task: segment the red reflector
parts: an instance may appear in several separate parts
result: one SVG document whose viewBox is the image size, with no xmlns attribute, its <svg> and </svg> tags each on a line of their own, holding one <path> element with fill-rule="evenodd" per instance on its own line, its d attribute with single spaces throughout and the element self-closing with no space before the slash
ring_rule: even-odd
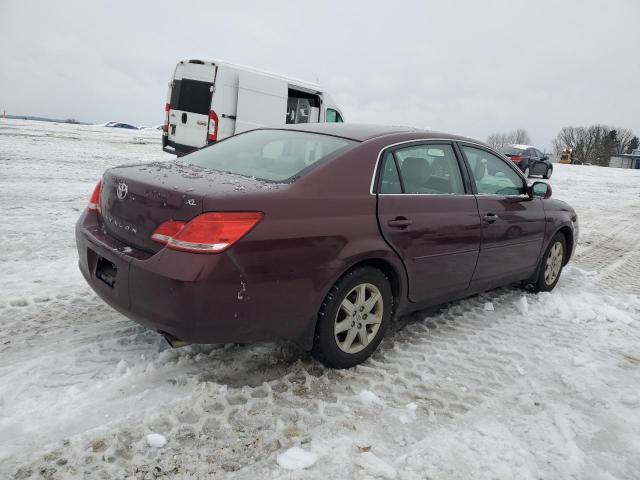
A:
<svg viewBox="0 0 640 480">
<path fill-rule="evenodd" d="M 511 157 L 510 157 L 512 161 L 516 163 L 520 162 L 523 158 L 522 156 L 513 156 Z"/>
<path fill-rule="evenodd" d="M 161 224 L 154 232 L 151 237 L 154 241 L 162 244 L 166 244 L 171 238 L 178 234 L 178 233 L 186 224 L 186 222 L 170 220 Z"/>
<path fill-rule="evenodd" d="M 88 209 L 91 210 L 96 211 L 100 211 L 100 197 L 101 183 L 101 179 L 95 186 L 88 205 Z"/>
<path fill-rule="evenodd" d="M 212 110 L 209 115 L 208 136 L 208 141 L 211 142 L 215 141 L 217 139 L 218 127 L 218 117 L 216 113 Z"/>
<path fill-rule="evenodd" d="M 168 132 L 169 117 L 170 105 L 169 103 L 166 103 L 165 108 L 165 121 L 163 125 L 163 130 L 164 132 Z"/>
<path fill-rule="evenodd" d="M 224 251 L 246 235 L 262 219 L 263 214 L 259 212 L 218 212 L 216 213 L 205 213 L 198 216 L 187 223 L 170 221 L 162 224 L 152 235 L 152 239 L 161 243 L 166 243 L 169 248 L 183 251 L 203 253 L 216 253 Z"/>
</svg>

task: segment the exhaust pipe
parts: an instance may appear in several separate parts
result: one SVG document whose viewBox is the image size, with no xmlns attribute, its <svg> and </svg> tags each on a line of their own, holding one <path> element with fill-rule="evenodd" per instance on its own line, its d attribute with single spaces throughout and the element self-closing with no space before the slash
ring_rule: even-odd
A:
<svg viewBox="0 0 640 480">
<path fill-rule="evenodd" d="M 179 339 L 168 333 L 162 331 L 158 331 L 165 339 L 169 345 L 173 348 L 180 348 L 186 346 L 191 345 L 191 342 L 187 342 Z"/>
</svg>

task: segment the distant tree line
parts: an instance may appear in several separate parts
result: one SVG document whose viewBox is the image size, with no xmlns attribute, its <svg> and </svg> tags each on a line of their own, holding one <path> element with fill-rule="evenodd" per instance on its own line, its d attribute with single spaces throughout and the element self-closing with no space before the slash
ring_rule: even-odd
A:
<svg viewBox="0 0 640 480">
<path fill-rule="evenodd" d="M 604 166 L 608 166 L 611 155 L 631 153 L 640 147 L 640 140 L 630 129 L 622 128 L 614 128 L 600 124 L 596 124 L 586 127 L 576 127 L 570 126 L 562 128 L 552 143 L 555 154 L 559 156 L 563 149 L 569 148 L 573 150 L 573 157 L 581 162 Z M 509 132 L 493 133 L 487 137 L 487 144 L 500 151 L 510 144 L 530 144 L 531 140 L 527 132 L 523 127 Z"/>
<path fill-rule="evenodd" d="M 638 148 L 640 141 L 631 130 L 624 128 L 612 128 L 605 125 L 596 124 L 586 127 L 563 127 L 553 141 L 553 147 L 557 155 L 565 148 L 573 149 L 573 157 L 582 162 L 604 166 L 608 166 L 611 155 L 629 153 Z"/>
</svg>

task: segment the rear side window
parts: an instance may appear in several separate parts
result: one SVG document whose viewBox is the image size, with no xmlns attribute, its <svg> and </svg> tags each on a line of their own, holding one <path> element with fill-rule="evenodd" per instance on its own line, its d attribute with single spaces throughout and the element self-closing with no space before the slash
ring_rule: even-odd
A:
<svg viewBox="0 0 640 480">
<path fill-rule="evenodd" d="M 525 186 L 522 177 L 515 172 L 504 160 L 484 150 L 467 146 L 461 146 L 464 152 L 472 172 L 472 175 L 479 195 L 495 195 L 506 196 L 523 195 L 525 192 Z"/>
<path fill-rule="evenodd" d="M 188 79 L 176 80 L 173 83 L 170 102 L 172 109 L 193 113 L 205 115 L 209 115 L 211 100 L 213 83 L 206 82 Z"/>
<path fill-rule="evenodd" d="M 398 194 L 402 193 L 402 189 L 399 175 L 393 155 L 390 151 L 385 154 L 381 175 L 380 186 L 380 193 L 385 194 Z"/>
<path fill-rule="evenodd" d="M 520 155 L 524 155 L 524 150 L 519 148 L 513 147 L 504 147 L 506 148 L 502 152 L 506 155 L 514 155 L 518 156 Z"/>
<path fill-rule="evenodd" d="M 458 162 L 451 145 L 428 144 L 402 148 L 394 151 L 400 179 L 398 183 L 402 185 L 402 193 L 411 194 L 464 194 L 464 186 Z M 383 188 L 391 188 L 391 176 L 387 187 L 384 185 L 387 178 L 387 171 L 385 170 L 382 176 L 381 193 L 398 193 L 396 192 L 385 192 Z M 388 153 L 386 158 L 390 158 L 392 154 Z M 392 164 L 390 160 L 384 164 Z"/>
<path fill-rule="evenodd" d="M 337 137 L 310 133 L 282 130 L 255 130 L 232 137 L 182 157 L 180 162 L 223 172 L 277 182 L 290 181 L 314 164 L 339 154 L 357 144 L 355 141 Z"/>
</svg>

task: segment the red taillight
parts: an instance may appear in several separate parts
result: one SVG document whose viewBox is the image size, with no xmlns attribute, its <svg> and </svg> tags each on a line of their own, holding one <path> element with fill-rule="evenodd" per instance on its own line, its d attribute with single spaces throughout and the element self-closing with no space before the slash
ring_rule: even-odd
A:
<svg viewBox="0 0 640 480">
<path fill-rule="evenodd" d="M 262 219 L 263 214 L 259 212 L 219 212 L 215 213 L 205 213 L 198 216 L 187 223 L 170 220 L 160 225 L 152 235 L 152 239 L 161 243 L 166 243 L 167 247 L 172 249 L 190 252 L 207 253 L 216 253 L 224 251 L 246 235 Z"/>
<path fill-rule="evenodd" d="M 512 156 L 510 158 L 512 162 L 518 163 L 524 158 L 521 156 Z"/>
<path fill-rule="evenodd" d="M 163 131 L 168 133 L 169 121 L 170 104 L 166 103 L 165 108 L 165 120 L 163 126 Z"/>
<path fill-rule="evenodd" d="M 100 211 L 100 197 L 101 183 L 101 179 L 96 185 L 90 198 L 89 204 L 88 205 L 88 209 L 91 210 L 96 211 Z"/>
<path fill-rule="evenodd" d="M 212 110 L 209 115 L 208 136 L 208 142 L 212 142 L 217 140 L 218 128 L 218 117 L 216 113 Z"/>
<path fill-rule="evenodd" d="M 169 220 L 160 225 L 154 232 L 151 238 L 155 241 L 159 243 L 165 244 L 179 232 L 186 224 L 186 222 L 177 221 Z"/>
</svg>

